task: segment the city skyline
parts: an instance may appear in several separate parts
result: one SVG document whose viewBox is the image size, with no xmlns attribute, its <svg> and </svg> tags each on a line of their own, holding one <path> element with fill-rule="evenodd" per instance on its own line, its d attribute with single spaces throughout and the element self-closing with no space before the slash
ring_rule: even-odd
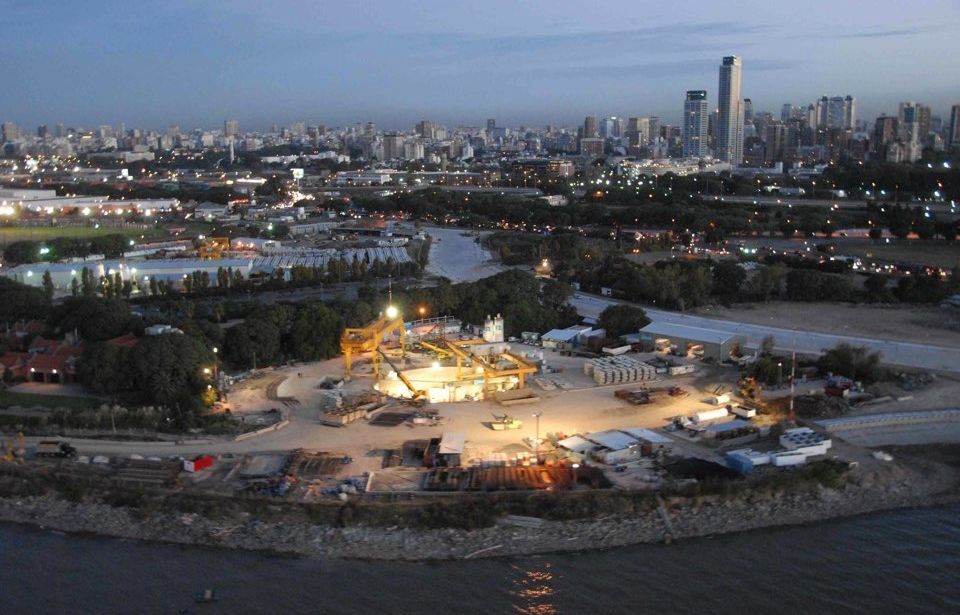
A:
<svg viewBox="0 0 960 615">
<path fill-rule="evenodd" d="M 960 7 L 936 0 L 923 12 L 892 2 L 870 3 L 868 12 L 815 1 L 808 9 L 831 8 L 819 23 L 813 18 L 802 33 L 790 29 L 790 10 L 744 2 L 717 8 L 707 2 L 681 14 L 651 4 L 613 3 L 603 15 L 585 13 L 577 2 L 555 2 L 547 18 L 538 7 L 492 2 L 479 12 L 457 4 L 414 3 L 401 9 L 378 1 L 342 7 L 290 2 L 269 11 L 243 0 L 224 7 L 206 3 L 173 2 L 127 14 L 97 1 L 80 6 L 55 2 L 7 9 L 9 55 L 0 74 L 9 86 L 0 95 L 1 119 L 27 126 L 59 122 L 86 127 L 123 122 L 131 126 L 159 128 L 172 124 L 210 128 L 231 117 L 252 130 L 303 120 L 335 126 L 370 120 L 386 128 L 405 128 L 425 117 L 446 125 L 481 125 L 485 118 L 496 117 L 502 125 L 578 125 L 586 115 L 655 116 L 677 125 L 686 90 L 705 89 L 712 108 L 717 103 L 716 58 L 734 54 L 743 58 L 743 96 L 752 99 L 756 108 L 775 111 L 785 103 L 803 105 L 833 91 L 856 95 L 861 118 L 896 112 L 899 101 L 919 100 L 946 116 L 960 88 L 956 57 L 960 45 L 951 34 L 960 23 Z"/>
</svg>

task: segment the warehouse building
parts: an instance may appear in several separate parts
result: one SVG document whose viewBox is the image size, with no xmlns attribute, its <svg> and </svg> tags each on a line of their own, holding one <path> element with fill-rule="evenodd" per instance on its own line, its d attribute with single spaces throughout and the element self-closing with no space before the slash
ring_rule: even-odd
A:
<svg viewBox="0 0 960 615">
<path fill-rule="evenodd" d="M 730 360 L 731 356 L 742 349 L 746 341 L 743 335 L 713 329 L 670 323 L 654 322 L 640 330 L 640 340 L 646 349 L 664 349 L 668 347 L 676 354 L 683 356 L 693 354 L 720 362 Z"/>
</svg>

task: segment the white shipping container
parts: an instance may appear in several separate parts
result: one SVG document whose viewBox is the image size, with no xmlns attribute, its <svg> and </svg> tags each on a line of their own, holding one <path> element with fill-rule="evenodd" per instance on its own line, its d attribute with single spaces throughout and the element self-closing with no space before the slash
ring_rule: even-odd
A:
<svg viewBox="0 0 960 615">
<path fill-rule="evenodd" d="M 724 408 L 718 408 L 720 409 L 706 410 L 698 412 L 694 415 L 694 421 L 698 423 L 724 418 L 728 415 L 728 411 Z"/>
</svg>

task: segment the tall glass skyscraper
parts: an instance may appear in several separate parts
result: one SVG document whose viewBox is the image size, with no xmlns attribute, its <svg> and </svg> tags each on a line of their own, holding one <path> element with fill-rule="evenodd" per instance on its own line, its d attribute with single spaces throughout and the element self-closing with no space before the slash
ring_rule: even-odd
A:
<svg viewBox="0 0 960 615">
<path fill-rule="evenodd" d="M 723 57 L 719 72 L 717 144 L 716 157 L 737 167 L 742 161 L 743 139 L 743 109 L 741 95 L 741 79 L 742 63 L 741 58 L 734 56 Z"/>
<path fill-rule="evenodd" d="M 687 91 L 684 106 L 682 129 L 683 149 L 683 158 L 705 158 L 707 154 L 707 138 L 709 110 L 707 100 L 707 92 L 703 90 Z"/>
</svg>

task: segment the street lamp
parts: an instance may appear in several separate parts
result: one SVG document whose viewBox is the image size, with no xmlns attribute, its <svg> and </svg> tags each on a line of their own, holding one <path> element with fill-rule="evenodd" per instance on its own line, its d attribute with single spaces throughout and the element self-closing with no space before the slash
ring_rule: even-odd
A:
<svg viewBox="0 0 960 615">
<path fill-rule="evenodd" d="M 540 418 L 542 415 L 542 411 L 538 411 L 531 414 L 536 420 L 536 433 L 535 444 L 536 462 L 538 466 L 540 462 L 539 452 L 540 448 Z"/>
<path fill-rule="evenodd" d="M 421 318 L 423 318 L 425 316 L 426 312 L 426 307 L 422 306 L 421 305 L 418 309 L 418 312 Z"/>
<path fill-rule="evenodd" d="M 782 362 L 778 362 L 778 387 L 782 387 Z"/>
<path fill-rule="evenodd" d="M 393 305 L 389 305 L 386 309 L 386 315 L 390 320 L 397 318 L 399 313 L 397 308 Z"/>
</svg>

